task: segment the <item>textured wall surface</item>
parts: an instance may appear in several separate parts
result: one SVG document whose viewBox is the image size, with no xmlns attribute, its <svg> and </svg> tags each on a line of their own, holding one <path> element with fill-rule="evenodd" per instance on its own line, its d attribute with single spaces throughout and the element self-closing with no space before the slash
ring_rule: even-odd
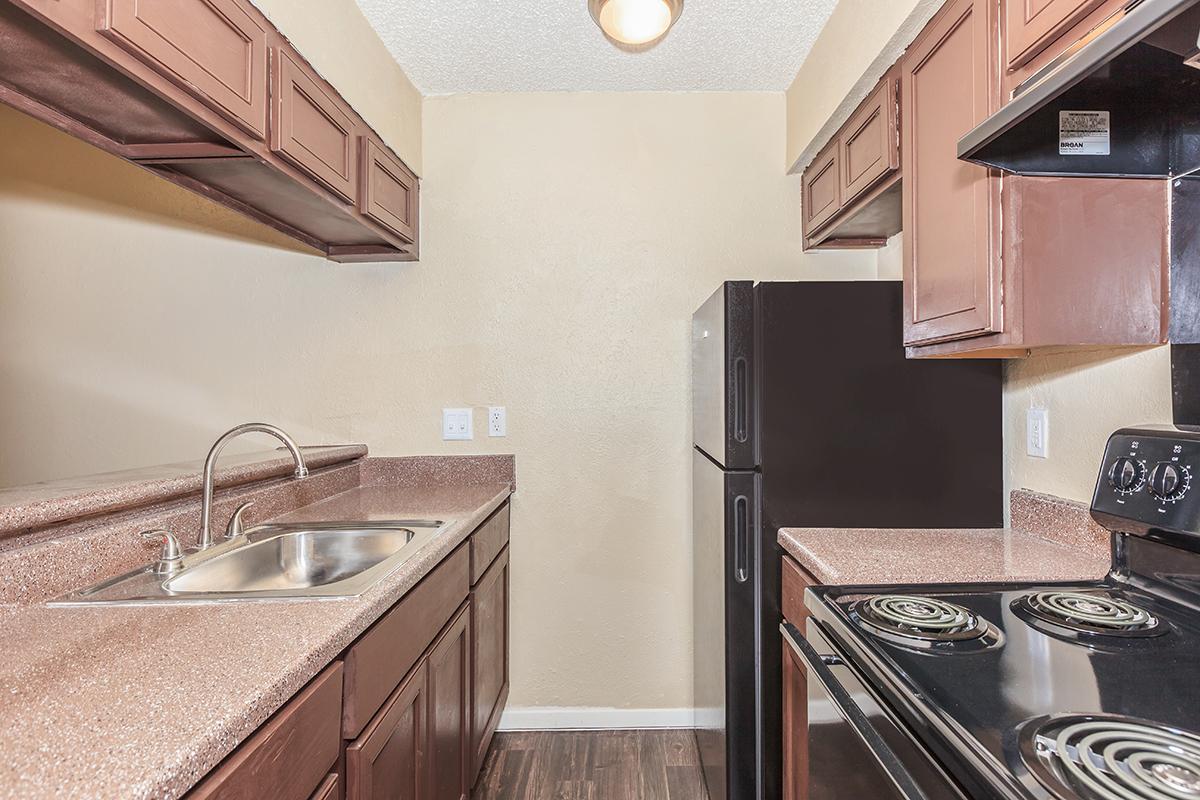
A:
<svg viewBox="0 0 1200 800">
<path fill-rule="evenodd" d="M 1091 500 L 1107 436 L 1123 426 L 1172 423 L 1169 347 L 1136 351 L 1111 351 L 1055 355 L 1009 362 L 1006 369 L 1006 422 L 1005 437 L 1010 487 L 1030 489 L 1084 502 Z M 1026 456 L 1026 412 L 1031 406 L 1049 410 L 1049 458 L 1043 459 Z"/>
<path fill-rule="evenodd" d="M 421 95 L 393 58 L 353 0 L 254 0 L 254 4 L 282 31 L 323 77 L 336 87 L 359 113 L 402 158 L 409 167 L 420 175 L 422 167 L 421 138 Z"/>
<path fill-rule="evenodd" d="M 725 278 L 872 278 L 877 270 L 872 252 L 801 255 L 797 181 L 778 169 L 784 133 L 782 94 L 597 94 L 459 95 L 425 102 L 424 256 L 419 264 L 339 266 L 298 250 L 285 239 L 8 110 L 0 109 L 0 387 L 0 478 L 23 480 L 200 457 L 217 433 L 237 422 L 259 417 L 280 424 L 306 443 L 364 441 L 378 454 L 515 452 L 519 486 L 513 517 L 513 705 L 678 708 L 690 705 L 689 340 L 691 311 Z M 489 440 L 480 408 L 473 443 L 440 441 L 441 407 L 507 405 L 509 437 Z"/>
<path fill-rule="evenodd" d="M 802 170 L 845 121 L 941 6 L 945 0 L 840 0 L 787 92 L 786 167 L 791 170 Z"/>
<path fill-rule="evenodd" d="M 837 0 L 687 0 L 682 16 L 667 37 L 647 52 L 627 53 L 611 45 L 592 21 L 586 1 L 508 3 L 483 0 L 357 0 L 397 60 L 426 95 L 477 92 L 654 90 L 660 91 L 731 90 L 784 90 L 790 84 Z"/>
</svg>

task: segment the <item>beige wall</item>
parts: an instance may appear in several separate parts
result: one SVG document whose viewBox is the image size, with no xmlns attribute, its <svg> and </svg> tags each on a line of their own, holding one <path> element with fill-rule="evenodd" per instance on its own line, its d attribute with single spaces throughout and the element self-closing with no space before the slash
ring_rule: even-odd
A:
<svg viewBox="0 0 1200 800">
<path fill-rule="evenodd" d="M 255 5 L 280 29 L 326 80 L 336 87 L 362 116 L 415 172 L 422 174 L 421 119 L 422 98 L 363 15 L 355 0 L 254 0 Z"/>
<path fill-rule="evenodd" d="M 840 0 L 787 93 L 786 167 L 792 171 L 804 168 L 844 122 L 942 4 L 944 0 Z"/>
<path fill-rule="evenodd" d="M 797 179 L 781 174 L 784 103 L 782 94 L 596 94 L 462 95 L 425 101 L 424 256 L 419 264 L 339 266 L 294 249 L 287 240 L 8 110 L 0 109 L 0 337 L 0 477 L 26 480 L 201 456 L 215 435 L 234 423 L 258 417 L 279 423 L 306 442 L 366 441 L 376 454 L 516 452 L 520 486 L 514 513 L 512 705 L 682 708 L 690 703 L 689 336 L 691 311 L 725 278 L 871 278 L 878 268 L 871 253 L 801 255 Z M 509 438 L 449 444 L 439 439 L 442 406 L 507 405 Z"/>
</svg>

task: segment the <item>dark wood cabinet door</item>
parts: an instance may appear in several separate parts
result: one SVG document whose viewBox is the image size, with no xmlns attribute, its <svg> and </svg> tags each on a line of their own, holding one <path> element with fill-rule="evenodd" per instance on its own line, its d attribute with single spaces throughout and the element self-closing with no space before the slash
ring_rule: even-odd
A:
<svg viewBox="0 0 1200 800">
<path fill-rule="evenodd" d="M 1054 41 L 1075 23 L 1102 4 L 1106 0 L 1008 0 L 1004 4 L 1004 32 L 1006 65 L 1009 70 L 1018 68 Z"/>
<path fill-rule="evenodd" d="M 819 154 L 805 171 L 802 177 L 802 201 L 803 231 L 806 236 L 816 232 L 825 224 L 831 220 L 841 207 L 840 141 L 836 139 Z"/>
<path fill-rule="evenodd" d="M 418 179 L 389 150 L 373 137 L 365 136 L 361 138 L 363 186 L 359 198 L 359 209 L 362 214 L 399 237 L 406 243 L 416 242 L 418 235 L 419 204 Z"/>
<path fill-rule="evenodd" d="M 783 649 L 783 779 L 784 785 L 783 800 L 808 800 L 808 749 L 807 680 L 805 668 L 790 646 L 785 642 Z"/>
<path fill-rule="evenodd" d="M 897 94 L 898 78 L 890 72 L 845 125 L 839 139 L 842 184 L 840 188 L 842 206 L 847 206 L 882 178 L 900 167 Z"/>
<path fill-rule="evenodd" d="M 956 159 L 957 139 L 985 118 L 999 103 L 999 70 L 991 15 L 994 0 L 948 0 L 906 53 L 901 63 L 902 146 L 904 167 L 903 198 L 905 321 L 905 343 L 910 345 L 965 338 L 1001 331 L 1003 325 L 999 236 L 1000 179 L 982 167 Z"/>
<path fill-rule="evenodd" d="M 427 663 L 422 660 L 391 697 L 359 737 L 346 747 L 346 800 L 425 800 L 429 784 L 428 716 L 428 680 Z"/>
<path fill-rule="evenodd" d="M 267 128 L 267 91 L 268 25 L 248 3 L 240 0 L 102 0 L 101 14 L 97 27 L 105 35 L 159 72 L 197 95 L 216 110 L 260 139 L 265 139 Z"/>
<path fill-rule="evenodd" d="M 286 47 L 276 47 L 273 54 L 271 70 L 272 109 L 270 146 L 272 150 L 313 177 L 345 201 L 354 203 L 358 196 L 357 127 L 352 113 L 337 94 L 293 51 Z"/>
<path fill-rule="evenodd" d="M 471 624 L 472 676 L 471 719 L 472 744 L 470 773 L 472 784 L 483 764 L 507 697 L 509 682 L 509 551 L 506 547 L 471 592 Z"/>
<path fill-rule="evenodd" d="M 466 800 L 469 792 L 468 767 L 470 752 L 470 714 L 469 705 L 471 680 L 470 659 L 470 605 L 463 607 L 428 656 L 430 723 L 429 729 L 431 757 L 431 787 L 427 795 L 430 800 Z"/>
</svg>

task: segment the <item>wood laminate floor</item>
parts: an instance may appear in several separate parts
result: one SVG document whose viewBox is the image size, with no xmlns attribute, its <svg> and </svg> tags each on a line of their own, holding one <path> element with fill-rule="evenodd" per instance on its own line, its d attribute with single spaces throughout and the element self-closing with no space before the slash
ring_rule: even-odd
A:
<svg viewBox="0 0 1200 800">
<path fill-rule="evenodd" d="M 701 776 L 694 734 L 684 730 L 497 733 L 471 800 L 709 800 Z"/>
</svg>

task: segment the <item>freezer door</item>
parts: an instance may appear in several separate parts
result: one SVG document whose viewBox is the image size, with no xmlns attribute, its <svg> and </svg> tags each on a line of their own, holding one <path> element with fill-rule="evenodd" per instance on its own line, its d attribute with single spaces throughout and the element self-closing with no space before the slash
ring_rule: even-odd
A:
<svg viewBox="0 0 1200 800">
<path fill-rule="evenodd" d="M 753 374 L 754 302 L 752 282 L 728 282 L 715 292 L 693 316 L 692 337 L 693 359 L 693 443 L 720 465 L 730 469 L 749 469 L 755 466 Z"/>
<path fill-rule="evenodd" d="M 731 472 L 722 469 L 698 449 L 693 449 L 694 683 L 695 726 L 701 761 L 711 800 L 753 800 L 756 786 L 755 664 L 756 660 L 755 587 L 758 476 L 752 472 Z"/>
</svg>

